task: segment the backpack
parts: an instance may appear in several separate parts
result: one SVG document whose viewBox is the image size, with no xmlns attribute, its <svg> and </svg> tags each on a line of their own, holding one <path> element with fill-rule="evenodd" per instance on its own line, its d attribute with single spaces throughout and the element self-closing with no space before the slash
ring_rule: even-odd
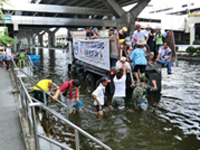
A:
<svg viewBox="0 0 200 150">
<path fill-rule="evenodd" d="M 140 103 L 145 99 L 145 95 L 144 91 L 145 93 L 144 86 L 144 85 L 140 83 L 138 84 L 136 84 L 136 86 L 133 92 L 132 97 L 132 98 L 135 102 Z"/>
<path fill-rule="evenodd" d="M 66 88 L 65 93 L 64 91 L 63 96 L 67 96 L 68 90 L 69 92 L 70 82 L 68 80 L 68 86 Z"/>
</svg>

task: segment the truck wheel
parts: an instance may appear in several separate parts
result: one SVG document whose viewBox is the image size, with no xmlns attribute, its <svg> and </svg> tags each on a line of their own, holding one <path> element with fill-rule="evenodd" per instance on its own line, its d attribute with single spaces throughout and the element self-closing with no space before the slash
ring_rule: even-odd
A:
<svg viewBox="0 0 200 150">
<path fill-rule="evenodd" d="M 73 64 L 72 64 L 70 69 L 71 73 L 72 74 L 76 74 L 76 68 L 77 66 Z"/>
<path fill-rule="evenodd" d="M 94 77 L 90 74 L 89 73 L 86 77 L 86 88 L 88 93 L 94 92 L 93 91 L 95 88 L 95 81 Z"/>
<path fill-rule="evenodd" d="M 97 86 L 95 87 L 98 87 L 100 83 L 100 79 L 97 80 L 95 85 Z"/>
</svg>

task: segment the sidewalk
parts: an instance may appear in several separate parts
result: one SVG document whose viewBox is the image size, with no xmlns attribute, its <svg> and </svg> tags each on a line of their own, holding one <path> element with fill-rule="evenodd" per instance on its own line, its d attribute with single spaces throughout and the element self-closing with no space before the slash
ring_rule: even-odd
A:
<svg viewBox="0 0 200 150">
<path fill-rule="evenodd" d="M 24 140 L 22 134 L 21 126 L 20 123 L 17 109 L 17 105 L 11 92 L 12 88 L 12 87 L 9 74 L 8 71 L 7 72 L 5 68 L 0 68 L 0 113 L 0 150 L 25 150 Z"/>
</svg>

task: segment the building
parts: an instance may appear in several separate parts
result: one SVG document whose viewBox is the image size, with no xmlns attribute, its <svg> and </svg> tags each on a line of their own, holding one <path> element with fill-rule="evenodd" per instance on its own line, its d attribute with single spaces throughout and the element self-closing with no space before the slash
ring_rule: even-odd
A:
<svg viewBox="0 0 200 150">
<path fill-rule="evenodd" d="M 195 40 L 200 40 L 200 1 L 198 0 L 152 0 L 148 5 L 142 12 L 138 17 L 135 24 L 140 23 L 144 29 L 147 24 L 148 24 L 152 26 L 152 28 L 156 26 L 160 26 L 163 30 L 173 30 L 175 34 L 175 37 L 176 43 L 184 44 L 185 43 L 192 45 Z"/>
</svg>

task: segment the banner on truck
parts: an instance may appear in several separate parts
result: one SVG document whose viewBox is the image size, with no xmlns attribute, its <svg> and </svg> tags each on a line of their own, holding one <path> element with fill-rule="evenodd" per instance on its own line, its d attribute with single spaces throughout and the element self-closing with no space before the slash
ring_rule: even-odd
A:
<svg viewBox="0 0 200 150">
<path fill-rule="evenodd" d="M 109 47 L 110 49 L 109 43 L 109 39 L 104 39 L 86 40 L 74 39 L 73 42 L 73 46 L 74 54 L 75 58 L 85 63 L 101 68 L 109 71 L 110 69 L 110 52 Z"/>
</svg>

